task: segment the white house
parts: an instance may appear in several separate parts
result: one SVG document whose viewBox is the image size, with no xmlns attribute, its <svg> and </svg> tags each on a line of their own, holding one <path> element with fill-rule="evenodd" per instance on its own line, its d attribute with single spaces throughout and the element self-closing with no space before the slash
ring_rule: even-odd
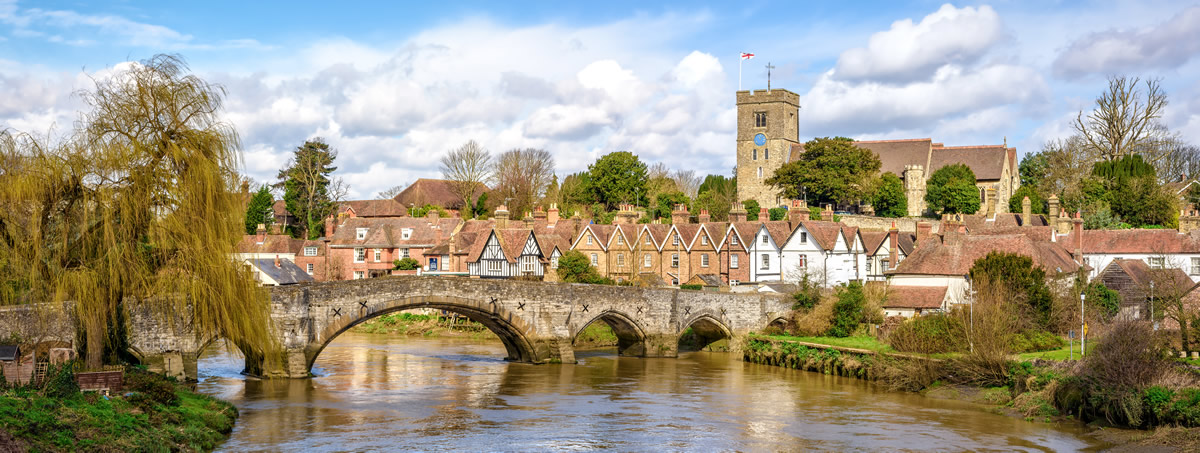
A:
<svg viewBox="0 0 1200 453">
<path fill-rule="evenodd" d="M 791 230 L 787 221 L 763 221 L 749 242 L 745 243 L 748 253 L 750 269 L 750 280 L 754 282 L 781 281 L 783 269 L 787 264 L 781 262 L 781 247 L 786 241 Z"/>
<path fill-rule="evenodd" d="M 1115 260 L 1126 259 L 1137 259 L 1143 261 L 1152 268 L 1176 268 L 1185 272 L 1195 282 L 1200 282 L 1200 231 L 1184 233 L 1171 229 L 1129 229 L 1125 230 L 1079 230 L 1067 235 L 1057 235 L 1057 241 L 1069 249 L 1080 248 L 1086 264 L 1092 267 L 1088 278 L 1095 278 Z"/>
<path fill-rule="evenodd" d="M 484 278 L 540 277 L 544 275 L 546 266 L 549 262 L 543 254 L 533 231 L 528 229 L 492 229 L 486 241 L 477 242 L 468 256 L 467 265 L 470 276 Z"/>
</svg>

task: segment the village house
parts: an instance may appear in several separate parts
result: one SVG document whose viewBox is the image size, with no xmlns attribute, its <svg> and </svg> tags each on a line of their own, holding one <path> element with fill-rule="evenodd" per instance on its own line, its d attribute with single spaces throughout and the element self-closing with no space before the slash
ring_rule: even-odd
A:
<svg viewBox="0 0 1200 453">
<path fill-rule="evenodd" d="M 326 223 L 326 236 L 329 240 L 328 251 L 329 256 L 327 272 L 330 279 L 358 279 L 390 275 L 396 260 L 411 258 L 420 261 L 425 251 L 434 247 L 459 227 L 463 220 L 455 218 L 444 219 L 439 217 L 436 211 L 432 211 L 425 217 L 418 218 L 406 217 L 389 217 L 373 218 L 361 217 L 343 218 L 339 224 L 331 220 Z"/>
<path fill-rule="evenodd" d="M 1121 297 L 1120 309 L 1116 316 L 1120 319 L 1136 320 L 1148 319 L 1153 299 L 1157 298 L 1160 304 L 1155 310 L 1161 314 L 1157 318 L 1162 320 L 1163 301 L 1168 301 L 1189 298 L 1197 285 L 1183 270 L 1176 268 L 1153 268 L 1141 259 L 1114 259 L 1095 278 L 1106 287 L 1119 293 Z"/>
<path fill-rule="evenodd" d="M 520 228 L 493 228 L 488 233 L 487 238 L 483 241 L 476 241 L 468 255 L 467 262 L 468 272 L 471 277 L 484 278 L 509 278 L 520 277 L 540 280 L 549 266 L 549 258 L 542 251 L 542 247 L 532 229 Z"/>
<path fill-rule="evenodd" d="M 257 282 L 262 286 L 283 286 L 315 281 L 314 278 L 290 260 L 278 258 L 272 259 L 263 259 L 249 259 L 245 261 L 249 266 Z"/>
</svg>

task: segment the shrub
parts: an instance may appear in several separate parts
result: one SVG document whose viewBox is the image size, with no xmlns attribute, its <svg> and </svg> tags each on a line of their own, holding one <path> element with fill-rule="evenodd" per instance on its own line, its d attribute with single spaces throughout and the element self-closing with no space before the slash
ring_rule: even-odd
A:
<svg viewBox="0 0 1200 453">
<path fill-rule="evenodd" d="M 1014 307 L 1030 312 L 1030 317 L 1043 328 L 1049 328 L 1051 321 L 1052 295 L 1045 281 L 1045 270 L 1035 265 L 1030 257 L 1017 254 L 992 251 L 975 262 L 969 272 L 972 280 L 1002 286 L 1010 295 L 1023 303 L 1027 307 Z"/>
<path fill-rule="evenodd" d="M 1066 342 L 1060 337 L 1049 332 L 1042 331 L 1026 330 L 1026 331 L 1014 334 L 1010 337 L 1009 342 L 1010 350 L 1016 353 L 1037 352 L 1053 350 L 1063 347 Z"/>
<path fill-rule="evenodd" d="M 826 334 L 830 328 L 833 315 L 836 298 L 834 295 L 830 294 L 818 299 L 812 309 L 806 312 L 793 312 L 792 324 L 794 327 L 794 334 L 802 336 L 817 336 Z"/>
<path fill-rule="evenodd" d="M 833 314 L 830 327 L 827 335 L 835 337 L 847 337 L 853 334 L 863 318 L 864 297 L 861 284 L 857 282 L 852 282 L 846 286 L 838 289 L 835 295 L 836 301 L 833 307 Z"/>
<path fill-rule="evenodd" d="M 73 371 L 73 363 L 68 362 L 58 366 L 51 366 L 47 371 L 47 376 L 43 383 L 43 394 L 51 398 L 62 399 L 78 393 L 80 390 L 75 378 Z"/>
<path fill-rule="evenodd" d="M 961 321 L 954 317 L 942 314 L 934 314 L 914 318 L 906 321 L 896 328 L 888 337 L 889 344 L 898 351 L 931 354 L 953 352 L 962 352 L 968 349 L 966 341 L 966 328 Z"/>
<path fill-rule="evenodd" d="M 1087 287 L 1085 300 L 1089 302 L 1091 306 L 1103 314 L 1105 320 L 1109 320 L 1118 313 L 1120 306 L 1120 294 L 1117 292 L 1108 288 L 1101 282 L 1098 279 Z"/>
<path fill-rule="evenodd" d="M 820 289 L 810 278 L 806 272 L 798 283 L 800 288 L 792 294 L 793 303 L 792 310 L 802 310 L 807 311 L 812 309 L 817 304 L 820 299 Z"/>
<path fill-rule="evenodd" d="M 770 208 L 768 211 L 770 220 L 775 221 L 783 220 L 787 219 L 787 209 L 782 207 L 777 207 L 775 208 Z"/>
<path fill-rule="evenodd" d="M 134 393 L 130 400 L 141 406 L 146 406 L 152 403 L 167 406 L 176 406 L 180 403 L 178 396 L 175 392 L 175 383 L 170 379 L 162 375 L 137 368 L 129 368 L 123 377 L 126 389 Z"/>
<path fill-rule="evenodd" d="M 413 258 L 409 257 L 405 257 L 405 258 L 394 261 L 394 268 L 397 270 L 416 270 L 419 266 L 419 262 Z"/>
<path fill-rule="evenodd" d="M 703 285 L 697 284 L 682 284 L 681 286 L 680 284 L 680 289 L 689 290 L 701 290 L 703 289 Z"/>
</svg>

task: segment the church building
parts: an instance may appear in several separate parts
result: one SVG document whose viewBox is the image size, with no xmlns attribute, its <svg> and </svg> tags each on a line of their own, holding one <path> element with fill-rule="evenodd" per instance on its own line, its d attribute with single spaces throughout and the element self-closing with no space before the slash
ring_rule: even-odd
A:
<svg viewBox="0 0 1200 453">
<path fill-rule="evenodd" d="M 798 133 L 799 95 L 785 89 L 737 91 L 736 174 L 739 200 L 755 200 L 763 207 L 785 206 L 788 202 L 781 197 L 779 188 L 765 183 L 784 164 L 798 158 L 804 149 Z M 899 140 L 857 141 L 856 145 L 876 152 L 881 162 L 881 172 L 892 172 L 904 181 L 910 216 L 920 216 L 927 208 L 924 200 L 926 183 L 934 171 L 951 164 L 966 164 L 976 175 L 982 206 L 987 206 L 987 196 L 995 196 L 997 212 L 1008 213 L 1008 199 L 1020 187 L 1016 149 L 1006 145 L 946 146 L 929 138 Z"/>
</svg>

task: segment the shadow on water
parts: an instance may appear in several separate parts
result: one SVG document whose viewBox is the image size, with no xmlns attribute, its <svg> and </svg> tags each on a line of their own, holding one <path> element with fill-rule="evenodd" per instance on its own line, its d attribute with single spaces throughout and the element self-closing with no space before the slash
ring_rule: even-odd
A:
<svg viewBox="0 0 1200 453">
<path fill-rule="evenodd" d="M 361 451 L 366 450 L 562 450 L 566 449 L 665 450 L 984 450 L 1078 450 L 1094 447 L 1081 437 L 1084 427 L 1037 424 L 992 414 L 978 406 L 887 391 L 865 381 L 741 362 L 728 353 L 688 352 L 675 359 L 643 359 L 617 356 L 614 347 L 578 351 L 578 365 L 534 365 L 504 362 L 505 350 L 501 344 L 457 339 L 406 338 L 348 332 L 331 344 L 316 361 L 320 376 L 304 380 L 252 380 L 240 375 L 241 359 L 220 348 L 211 348 L 201 362 L 199 390 L 235 402 L 243 413 L 225 450 Z"/>
</svg>

